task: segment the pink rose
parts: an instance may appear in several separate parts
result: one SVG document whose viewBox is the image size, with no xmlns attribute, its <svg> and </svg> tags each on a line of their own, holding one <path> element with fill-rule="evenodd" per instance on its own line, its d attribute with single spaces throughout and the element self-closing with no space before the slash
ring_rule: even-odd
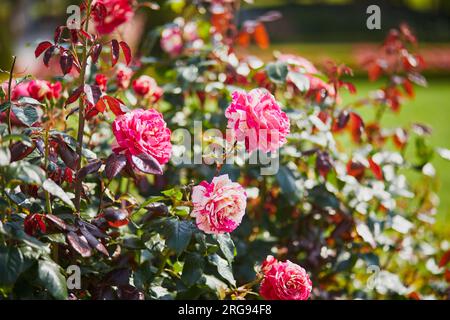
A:
<svg viewBox="0 0 450 320">
<path fill-rule="evenodd" d="M 126 89 L 129 87 L 131 78 L 133 74 L 133 71 L 129 68 L 123 66 L 118 68 L 116 75 L 117 84 L 120 89 Z"/>
<path fill-rule="evenodd" d="M 108 78 L 103 74 L 97 74 L 95 77 L 95 81 L 98 86 L 99 86 L 100 90 L 105 91 L 106 91 L 107 87 Z"/>
<path fill-rule="evenodd" d="M 30 96 L 28 90 L 28 83 L 26 82 L 22 82 L 18 84 L 16 84 L 16 82 L 13 78 L 11 89 L 11 100 L 15 101 L 22 97 L 28 97 Z M 8 95 L 9 83 L 10 82 L 7 81 L 3 82 L 1 86 L 4 93 L 7 98 Z"/>
<path fill-rule="evenodd" d="M 129 0 L 94 0 L 92 8 L 92 13 L 94 24 L 96 29 L 99 34 L 108 34 L 113 32 L 117 27 L 126 22 L 130 20 L 134 15 L 132 7 Z"/>
<path fill-rule="evenodd" d="M 300 266 L 289 261 L 283 262 L 279 262 L 272 256 L 268 256 L 262 265 L 262 269 L 264 276 L 260 288 L 260 295 L 267 300 L 306 300 L 310 295 L 312 288 L 312 283 L 306 271 Z"/>
<path fill-rule="evenodd" d="M 237 228 L 241 221 L 245 213 L 246 203 L 246 192 L 240 184 L 231 181 L 227 175 L 222 175 L 218 177 L 214 177 L 211 183 L 203 181 L 198 185 L 193 188 L 192 199 L 194 206 L 191 216 L 195 217 L 198 228 L 208 234 L 218 234 L 231 232 Z"/>
<path fill-rule="evenodd" d="M 113 151 L 117 153 L 123 152 L 128 155 L 139 155 L 143 153 L 152 156 L 162 165 L 169 161 L 172 149 L 171 140 L 171 132 L 163 118 L 162 114 L 153 109 L 146 110 L 140 109 L 135 109 L 116 118 L 112 125 L 112 129 L 117 141 L 117 146 L 113 147 Z"/>
<path fill-rule="evenodd" d="M 178 25 L 174 25 L 169 27 L 168 27 L 163 30 L 161 36 L 160 44 L 162 49 L 171 56 L 174 57 L 182 53 L 183 48 L 183 44 L 182 31 Z"/>
<path fill-rule="evenodd" d="M 41 101 L 45 99 L 59 98 L 61 92 L 62 86 L 61 88 L 61 83 L 57 82 L 58 83 L 53 84 L 48 81 L 42 80 L 33 80 L 29 82 L 28 89 L 30 96 L 35 99 Z"/>
<path fill-rule="evenodd" d="M 156 82 L 153 78 L 146 75 L 143 75 L 133 81 L 132 85 L 135 92 L 137 94 L 141 96 L 148 96 L 152 97 L 152 99 L 155 103 L 162 95 L 162 89 L 158 86 Z"/>
<path fill-rule="evenodd" d="M 243 91 L 236 91 L 232 93 L 232 102 L 226 110 L 225 115 L 228 119 L 228 128 L 233 130 L 235 137 L 237 141 L 245 141 L 247 151 L 251 152 L 257 149 L 267 152 L 270 151 L 274 152 L 286 143 L 286 137 L 290 130 L 290 124 L 286 113 L 282 111 L 280 106 L 277 102 L 272 94 L 266 90 L 260 89 L 254 89 L 247 93 Z"/>
</svg>

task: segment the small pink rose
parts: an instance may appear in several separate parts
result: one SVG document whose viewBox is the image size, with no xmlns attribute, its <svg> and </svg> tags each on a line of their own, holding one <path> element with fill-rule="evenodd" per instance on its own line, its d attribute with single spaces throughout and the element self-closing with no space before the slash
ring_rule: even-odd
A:
<svg viewBox="0 0 450 320">
<path fill-rule="evenodd" d="M 268 256 L 262 265 L 261 269 L 264 275 L 260 288 L 260 295 L 267 300 L 304 300 L 308 299 L 312 290 L 312 283 L 306 271 L 300 266 L 289 261 L 283 262 L 279 262 L 273 256 Z"/>
<path fill-rule="evenodd" d="M 246 205 L 246 193 L 243 187 L 239 184 L 231 181 L 227 175 L 222 175 L 218 177 L 214 177 L 211 183 L 203 181 L 198 185 L 193 188 L 192 199 L 194 206 L 191 216 L 195 217 L 198 228 L 208 234 L 218 234 L 231 232 L 238 227 L 245 213 Z"/>
<path fill-rule="evenodd" d="M 170 158 L 172 149 L 171 138 L 171 132 L 163 118 L 162 114 L 153 109 L 146 110 L 140 109 L 135 109 L 116 118 L 112 125 L 112 129 L 117 141 L 117 146 L 113 147 L 113 151 L 117 153 L 123 152 L 128 155 L 139 155 L 143 153 L 152 156 L 162 165 L 168 162 Z"/>
<path fill-rule="evenodd" d="M 252 89 L 250 92 L 236 91 L 232 93 L 232 101 L 229 107 L 225 110 L 225 115 L 228 119 L 228 129 L 232 130 L 237 141 L 245 141 L 246 149 L 249 153 L 258 149 L 264 152 L 274 152 L 287 142 L 286 137 L 290 131 L 290 124 L 286 113 L 282 111 L 280 106 L 271 93 L 264 89 Z"/>
</svg>

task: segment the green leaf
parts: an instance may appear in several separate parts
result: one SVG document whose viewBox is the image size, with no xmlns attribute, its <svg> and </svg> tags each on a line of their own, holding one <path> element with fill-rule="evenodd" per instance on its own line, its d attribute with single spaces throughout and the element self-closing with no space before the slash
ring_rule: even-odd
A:
<svg viewBox="0 0 450 320">
<path fill-rule="evenodd" d="M 178 255 L 182 253 L 186 248 L 190 242 L 192 235 L 193 231 L 193 227 L 191 222 L 174 218 L 166 220 L 165 224 L 165 228 L 164 232 L 166 237 L 168 247 L 175 251 Z"/>
<path fill-rule="evenodd" d="M 42 105 L 44 104 L 35 99 L 30 97 L 20 97 L 17 102 L 17 104 L 22 105 L 28 105 L 35 106 Z"/>
<path fill-rule="evenodd" d="M 178 206 L 174 208 L 175 214 L 181 217 L 186 216 L 188 216 L 190 212 L 190 207 L 186 206 Z"/>
<path fill-rule="evenodd" d="M 282 62 L 275 62 L 267 64 L 266 69 L 268 75 L 271 81 L 278 84 L 283 84 L 286 82 L 286 78 L 288 73 L 288 66 L 286 63 Z"/>
<path fill-rule="evenodd" d="M 44 286 L 55 299 L 64 300 L 68 298 L 67 285 L 65 277 L 61 273 L 60 266 L 50 261 L 40 260 L 38 264 L 38 279 L 42 286 Z"/>
<path fill-rule="evenodd" d="M 200 279 L 203 274 L 204 266 L 204 261 L 203 256 L 198 253 L 194 252 L 192 253 L 188 253 L 186 256 L 182 273 L 181 280 L 189 287 L 195 284 Z"/>
<path fill-rule="evenodd" d="M 24 124 L 30 127 L 39 119 L 39 116 L 36 108 L 32 106 L 16 107 L 18 106 L 12 105 L 11 109 L 18 119 Z"/>
<path fill-rule="evenodd" d="M 6 174 L 7 180 L 20 180 L 28 184 L 36 184 L 41 185 L 45 178 L 45 173 L 43 169 L 38 166 L 30 164 L 29 162 L 23 161 L 18 161 L 20 162 L 15 162 L 11 164 L 7 167 Z"/>
<path fill-rule="evenodd" d="M 310 86 L 310 82 L 308 78 L 304 74 L 296 72 L 289 72 L 289 78 L 300 91 L 301 92 L 305 92 L 309 90 Z"/>
<path fill-rule="evenodd" d="M 176 189 L 178 188 L 175 188 L 167 190 L 160 192 L 163 194 L 169 197 L 178 201 L 182 200 L 183 195 L 181 191 L 182 190 Z"/>
<path fill-rule="evenodd" d="M 295 205 L 299 200 L 301 196 L 301 191 L 296 184 L 296 180 L 293 174 L 289 168 L 285 166 L 281 166 L 276 176 L 278 183 L 281 187 L 282 193 L 291 205 Z"/>
<path fill-rule="evenodd" d="M 235 286 L 236 282 L 233 275 L 231 266 L 227 261 L 216 254 L 215 254 L 208 256 L 208 258 L 209 262 L 217 267 L 217 270 L 220 276 L 221 276 L 226 280 L 232 285 Z"/>
<path fill-rule="evenodd" d="M 11 156 L 10 150 L 7 148 L 0 148 L 0 166 L 6 166 L 10 164 Z"/>
<path fill-rule="evenodd" d="M 50 194 L 59 198 L 68 205 L 72 208 L 74 208 L 74 204 L 73 203 L 65 191 L 52 180 L 50 179 L 46 179 L 48 180 L 45 180 L 42 186 L 44 190 L 48 191 Z"/>
<path fill-rule="evenodd" d="M 225 234 L 221 234 L 217 235 L 216 239 L 219 245 L 220 249 L 229 263 L 231 264 L 233 262 L 236 251 L 234 243 L 232 239 L 231 238 L 230 234 L 226 233 Z"/>
<path fill-rule="evenodd" d="M 18 248 L 14 247 L 0 247 L 0 286 L 8 286 L 13 285 L 23 270 L 24 259 L 22 253 Z"/>
<path fill-rule="evenodd" d="M 5 102 L 2 104 L 0 104 L 0 113 L 5 111 L 9 109 L 11 107 L 11 103 L 8 101 L 6 102 Z"/>
</svg>

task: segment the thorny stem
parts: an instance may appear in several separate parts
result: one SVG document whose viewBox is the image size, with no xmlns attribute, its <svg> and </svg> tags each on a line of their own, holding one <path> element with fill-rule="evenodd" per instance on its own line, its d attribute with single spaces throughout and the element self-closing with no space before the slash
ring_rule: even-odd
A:
<svg viewBox="0 0 450 320">
<path fill-rule="evenodd" d="M 81 168 L 82 150 L 84 131 L 85 120 L 84 113 L 84 101 L 82 96 L 80 96 L 79 103 L 79 119 L 78 124 L 77 147 L 78 160 L 77 167 L 77 173 Z M 88 59 L 87 50 L 87 39 L 85 39 L 83 47 L 82 66 L 80 74 L 80 87 L 84 88 L 85 82 L 85 77 L 87 65 L 87 57 Z M 75 200 L 74 202 L 77 213 L 81 212 L 80 211 L 80 205 L 82 189 L 82 183 L 81 179 L 77 179 L 75 189 Z M 91 0 L 89 0 L 87 7 L 87 16 L 85 24 L 85 31 L 88 32 L 90 11 L 91 11 Z"/>
<path fill-rule="evenodd" d="M 8 96 L 9 108 L 7 109 L 8 129 L 8 133 L 10 134 L 12 133 L 11 118 L 11 104 L 12 86 L 13 74 L 16 60 L 16 56 L 13 56 L 13 59 L 9 75 L 8 90 Z M 10 143 L 11 145 L 11 141 L 10 139 Z"/>
</svg>

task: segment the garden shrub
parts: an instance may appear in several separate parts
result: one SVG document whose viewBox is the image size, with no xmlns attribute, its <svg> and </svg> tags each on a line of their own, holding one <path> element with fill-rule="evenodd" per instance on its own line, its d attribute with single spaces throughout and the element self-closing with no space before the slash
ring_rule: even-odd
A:
<svg viewBox="0 0 450 320">
<path fill-rule="evenodd" d="M 448 158 L 449 151 L 431 147 L 429 139 L 432 129 L 418 121 L 405 127 L 383 128 L 382 119 L 385 113 L 400 113 L 405 99 L 414 99 L 414 86 L 427 86 L 421 73 L 426 64 L 417 52 L 418 42 L 406 25 L 390 31 L 376 58 L 365 63 L 370 80 L 384 80 L 380 89 L 349 104 L 342 99 L 343 90 L 357 95 L 349 67 L 331 62 L 319 68 L 300 56 L 278 53 L 269 63 L 235 50 L 253 42 L 262 49 L 270 47 L 265 24 L 281 17 L 274 11 L 236 26 L 239 1 L 196 1 L 166 3 L 178 16 L 174 21 L 145 33 L 138 49 L 131 50 L 125 39 L 118 39 L 117 27 L 132 18 L 136 9 L 157 16 L 158 4 L 123 0 L 96 0 L 83 2 L 81 29 L 56 28 L 54 39 L 37 44 L 35 55 L 54 70 L 54 79 L 15 78 L 13 62 L 8 81 L 2 84 L 0 137 L 0 291 L 3 298 L 82 299 L 286 299 L 388 298 L 413 299 L 449 297 L 449 244 L 432 231 L 437 202 L 435 172 L 430 160 L 437 153 Z M 81 275 L 80 288 L 71 282 L 78 266 Z M 360 110 L 365 108 L 372 110 L 363 117 Z"/>
</svg>

